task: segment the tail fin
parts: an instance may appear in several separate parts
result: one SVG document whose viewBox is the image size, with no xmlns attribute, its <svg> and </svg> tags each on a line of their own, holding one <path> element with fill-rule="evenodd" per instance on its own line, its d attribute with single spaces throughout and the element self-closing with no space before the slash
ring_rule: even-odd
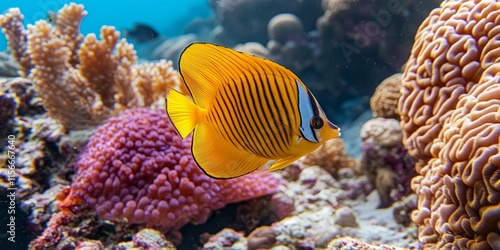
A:
<svg viewBox="0 0 500 250">
<path fill-rule="evenodd" d="M 169 93 L 166 102 L 167 113 L 171 121 L 178 133 L 182 138 L 186 138 L 194 129 L 199 122 L 199 108 L 187 97 L 176 91 L 172 89 Z"/>
</svg>

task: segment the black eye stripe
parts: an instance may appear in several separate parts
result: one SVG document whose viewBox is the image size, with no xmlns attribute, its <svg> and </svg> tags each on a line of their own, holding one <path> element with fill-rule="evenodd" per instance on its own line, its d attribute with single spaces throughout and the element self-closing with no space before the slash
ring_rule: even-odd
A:
<svg viewBox="0 0 500 250">
<path fill-rule="evenodd" d="M 313 109 L 314 116 L 313 118 L 317 116 L 319 116 L 319 108 L 318 108 L 316 100 L 310 91 L 311 90 L 307 90 L 308 95 L 311 103 L 311 105 Z"/>
</svg>

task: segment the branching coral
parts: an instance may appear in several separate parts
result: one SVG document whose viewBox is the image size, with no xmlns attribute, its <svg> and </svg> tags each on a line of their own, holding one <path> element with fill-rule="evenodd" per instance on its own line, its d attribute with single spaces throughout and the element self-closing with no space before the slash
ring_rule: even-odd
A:
<svg viewBox="0 0 500 250">
<path fill-rule="evenodd" d="M 95 34 L 90 34 L 85 37 L 80 33 L 80 25 L 82 20 L 87 13 L 82 5 L 72 3 L 65 6 L 59 11 L 54 25 L 43 20 L 38 21 L 35 25 L 29 25 L 26 31 L 22 25 L 23 16 L 18 8 L 11 9 L 4 15 L 0 15 L 0 25 L 5 33 L 15 57 L 20 64 L 23 75 L 27 76 L 33 80 L 37 92 L 50 116 L 60 122 L 68 130 L 80 129 L 100 124 L 107 118 L 126 108 L 141 106 L 148 106 L 164 98 L 169 88 L 179 88 L 183 93 L 187 93 L 185 88 L 180 87 L 180 80 L 177 72 L 173 70 L 172 63 L 164 60 L 153 64 L 141 65 L 136 64 L 137 57 L 132 45 L 128 44 L 125 39 L 120 39 L 120 33 L 113 27 L 104 26 L 101 30 L 101 41 L 97 40 Z"/>
<path fill-rule="evenodd" d="M 499 147 L 500 125 L 500 68 L 498 51 L 500 36 L 500 3 L 496 1 L 462 1 L 444 1 L 440 8 L 433 10 L 419 28 L 412 51 L 404 73 L 402 95 L 399 104 L 405 144 L 411 154 L 419 160 L 417 167 L 418 176 L 412 181 L 412 187 L 418 196 L 418 208 L 412 215 L 412 219 L 420 225 L 419 239 L 427 243 L 436 243 L 443 248 L 478 249 L 498 249 L 500 240 L 500 188 L 500 158 Z"/>
<path fill-rule="evenodd" d="M 195 163 L 190 150 L 190 140 L 183 140 L 177 135 L 164 110 L 152 111 L 148 109 L 128 109 L 119 116 L 111 119 L 97 130 L 89 142 L 87 150 L 80 157 L 77 163 L 77 173 L 69 195 L 61 205 L 64 210 L 76 208 L 80 199 L 95 209 L 102 219 L 123 220 L 131 224 L 145 224 L 170 229 L 177 229 L 189 222 L 202 223 L 207 219 L 211 211 L 222 207 L 228 203 L 240 201 L 273 193 L 282 182 L 271 173 L 266 173 L 228 180 L 214 180 L 205 175 Z"/>
</svg>

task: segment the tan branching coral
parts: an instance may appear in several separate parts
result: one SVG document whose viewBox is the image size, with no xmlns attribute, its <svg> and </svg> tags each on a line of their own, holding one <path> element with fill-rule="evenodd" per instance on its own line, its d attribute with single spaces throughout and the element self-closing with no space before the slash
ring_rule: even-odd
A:
<svg viewBox="0 0 500 250">
<path fill-rule="evenodd" d="M 500 64 L 499 60 L 500 34 L 500 3 L 496 1 L 449 1 L 442 2 L 441 7 L 433 10 L 421 26 L 416 36 L 412 52 L 404 73 L 402 96 L 399 103 L 399 107 L 406 146 L 411 154 L 419 160 L 417 167 L 418 176 L 413 179 L 412 188 L 418 195 L 418 208 L 412 215 L 412 220 L 420 225 L 419 236 L 420 240 L 426 243 L 437 243 L 439 248 L 472 249 L 500 249 L 500 162 L 499 144 L 500 128 Z"/>
<path fill-rule="evenodd" d="M 351 157 L 346 153 L 344 144 L 341 139 L 334 139 L 326 142 L 316 150 L 305 156 L 301 159 L 304 164 L 312 166 L 315 165 L 319 166 L 328 171 L 332 175 L 336 176 L 339 169 L 344 168 L 350 168 L 358 171 L 359 166 L 359 162 L 355 158 Z"/>
<path fill-rule="evenodd" d="M 377 87 L 375 91 L 370 100 L 370 106 L 374 117 L 393 118 L 399 119 L 399 115 L 397 109 L 399 99 L 401 95 L 400 91 L 401 87 L 402 75 L 401 73 L 397 73 L 391 76 L 390 76 L 380 83 Z"/>
<path fill-rule="evenodd" d="M 24 17 L 18 8 L 14 8 L 9 10 L 5 15 L 0 15 L 0 26 L 8 41 L 14 57 L 19 64 L 21 70 L 22 76 L 27 76 L 27 73 L 32 67 L 31 61 L 27 55 L 27 36 L 22 22 Z"/>
<path fill-rule="evenodd" d="M 120 34 L 114 27 L 102 26 L 99 42 L 95 34 L 90 34 L 84 37 L 80 32 L 80 24 L 87 13 L 82 5 L 71 3 L 63 7 L 57 14 L 54 25 L 43 20 L 38 21 L 25 30 L 22 23 L 23 17 L 18 8 L 11 8 L 5 15 L 0 15 L 0 25 L 6 35 L 15 57 L 20 64 L 23 75 L 27 76 L 34 82 L 35 88 L 50 116 L 58 121 L 68 130 L 82 129 L 100 124 L 107 118 L 127 108 L 141 106 L 150 106 L 164 100 L 170 88 L 176 88 L 187 95 L 188 91 L 181 84 L 178 74 L 173 68 L 171 62 L 164 60 L 154 63 L 142 65 L 137 63 L 137 57 L 132 45 L 124 39 L 120 39 Z"/>
<path fill-rule="evenodd" d="M 33 81 L 35 88 L 50 116 L 62 123 L 68 129 L 84 127 L 88 125 L 96 125 L 109 116 L 111 110 L 103 105 L 102 101 L 99 95 L 88 86 L 87 81 L 69 62 L 72 56 L 69 48 L 65 46 L 65 41 L 57 36 L 56 31 L 51 24 L 44 21 L 39 21 L 36 25 L 30 26 L 28 30 L 29 36 L 28 53 L 34 66 L 29 76 Z"/>
<path fill-rule="evenodd" d="M 179 75 L 173 68 L 172 61 L 160 60 L 159 62 L 140 64 L 133 68 L 132 75 L 134 80 L 133 84 L 135 87 L 138 94 L 138 102 L 139 106 L 149 106 L 153 105 L 155 101 L 162 100 L 166 97 L 170 88 L 175 88 L 182 93 L 187 95 L 189 92 L 184 84 L 182 84 Z"/>
</svg>

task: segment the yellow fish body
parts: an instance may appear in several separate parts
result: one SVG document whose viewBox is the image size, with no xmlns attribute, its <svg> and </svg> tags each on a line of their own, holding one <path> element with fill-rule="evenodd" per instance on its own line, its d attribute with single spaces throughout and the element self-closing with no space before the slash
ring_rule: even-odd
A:
<svg viewBox="0 0 500 250">
<path fill-rule="evenodd" d="M 195 161 L 206 174 L 214 178 L 232 178 L 244 175 L 260 169 L 271 171 L 286 167 L 304 155 L 314 150 L 326 141 L 340 136 L 340 129 L 329 121 L 313 95 L 294 73 L 274 62 L 230 49 L 225 47 L 207 43 L 192 43 L 182 52 L 179 62 L 179 70 L 183 80 L 190 92 L 194 103 L 187 97 L 172 89 L 167 98 L 167 112 L 175 128 L 182 138 L 186 137 L 194 130 L 192 142 L 192 152 Z"/>
</svg>

